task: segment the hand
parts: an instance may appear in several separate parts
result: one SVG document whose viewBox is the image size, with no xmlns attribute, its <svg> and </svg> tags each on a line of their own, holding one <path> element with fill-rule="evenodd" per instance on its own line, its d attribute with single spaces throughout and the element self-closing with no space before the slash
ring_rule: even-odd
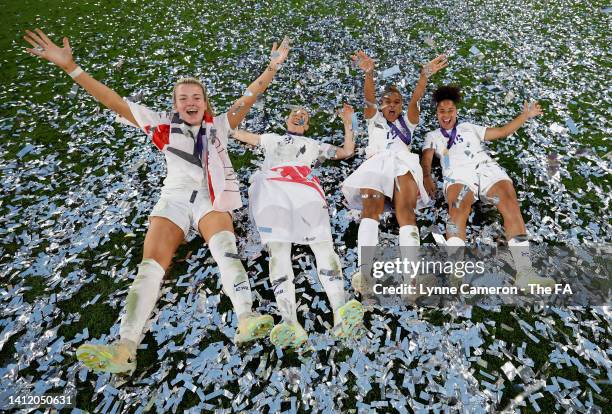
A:
<svg viewBox="0 0 612 414">
<path fill-rule="evenodd" d="M 344 123 L 347 124 L 351 124 L 352 122 L 352 117 L 354 113 L 354 110 L 352 106 L 346 103 L 344 103 L 342 110 L 339 110 L 338 113 L 341 117 L 342 118 Z"/>
<path fill-rule="evenodd" d="M 277 48 L 277 44 L 275 41 L 273 44 L 270 57 L 270 65 L 275 66 L 280 65 L 286 60 L 290 48 L 289 44 L 290 40 L 286 35 L 281 43 Z"/>
<path fill-rule="evenodd" d="M 63 48 L 58 47 L 55 43 L 48 38 L 44 32 L 37 28 L 34 32 L 27 30 L 24 39 L 34 47 L 32 48 L 26 48 L 26 51 L 33 55 L 44 59 L 67 71 L 74 69 L 76 65 L 74 62 L 71 49 L 68 38 L 64 37 L 63 40 Z"/>
<path fill-rule="evenodd" d="M 370 57 L 363 51 L 359 50 L 356 54 L 354 54 L 351 58 L 354 64 L 360 68 L 364 73 L 370 73 L 374 70 L 375 64 L 374 60 Z"/>
<path fill-rule="evenodd" d="M 435 198 L 437 187 L 431 175 L 426 175 L 423 180 L 425 189 L 431 198 Z"/>
<path fill-rule="evenodd" d="M 536 101 L 529 103 L 528 101 L 524 101 L 524 105 L 522 113 L 526 115 L 527 119 L 530 119 L 543 114 L 543 112 L 538 102 Z"/>
<path fill-rule="evenodd" d="M 439 71 L 447 66 L 448 64 L 447 58 L 445 54 L 441 54 L 423 66 L 421 73 L 428 78 Z"/>
</svg>

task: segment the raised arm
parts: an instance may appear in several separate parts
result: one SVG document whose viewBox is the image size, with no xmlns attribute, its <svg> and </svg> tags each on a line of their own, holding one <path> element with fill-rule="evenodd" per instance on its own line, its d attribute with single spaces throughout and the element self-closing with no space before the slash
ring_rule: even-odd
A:
<svg viewBox="0 0 612 414">
<path fill-rule="evenodd" d="M 114 91 L 95 79 L 85 72 L 74 62 L 71 49 L 68 38 L 64 37 L 63 42 L 64 47 L 60 48 L 52 41 L 39 29 L 35 29 L 35 33 L 27 29 L 24 39 L 34 47 L 26 49 L 30 54 L 49 61 L 63 70 L 71 76 L 73 80 L 104 106 L 130 121 L 133 125 L 138 125 L 127 103 Z"/>
<path fill-rule="evenodd" d="M 373 74 L 375 65 L 375 61 L 363 51 L 359 51 L 351 57 L 354 63 L 365 73 L 364 86 L 364 97 L 365 101 L 364 114 L 365 119 L 371 119 L 376 113 L 376 105 L 375 86 Z"/>
<path fill-rule="evenodd" d="M 517 117 L 507 124 L 501 127 L 491 128 L 487 128 L 485 134 L 484 139 L 487 141 L 491 141 L 506 137 L 510 135 L 520 128 L 528 120 L 532 118 L 543 114 L 542 110 L 538 102 L 529 103 L 525 100 L 523 110 Z"/>
<path fill-rule="evenodd" d="M 233 129 L 237 127 L 247 114 L 259 95 L 265 91 L 273 79 L 279 66 L 286 60 L 289 50 L 289 39 L 285 37 L 278 48 L 276 42 L 273 45 L 269 64 L 264 72 L 253 82 L 249 85 L 244 95 L 234 102 L 227 114 L 230 127 Z"/>
<path fill-rule="evenodd" d="M 345 134 L 344 138 L 344 142 L 342 147 L 337 149 L 334 159 L 338 160 L 347 158 L 351 157 L 354 153 L 355 145 L 354 138 L 354 134 L 352 124 L 352 119 L 354 111 L 351 105 L 345 103 L 342 110 L 340 114 L 343 120 Z"/>
<path fill-rule="evenodd" d="M 432 161 L 435 151 L 433 148 L 423 149 L 421 160 L 421 164 L 423 172 L 424 186 L 426 190 L 430 197 L 435 198 L 436 189 L 436 185 L 431 174 Z"/>
<path fill-rule="evenodd" d="M 423 66 L 421 72 L 410 101 L 408 105 L 408 119 L 413 124 L 418 124 L 420 115 L 420 112 L 418 103 L 424 96 L 428 80 L 431 76 L 448 65 L 446 55 L 442 54 L 437 57 Z"/>
<path fill-rule="evenodd" d="M 246 131 L 242 130 L 234 130 L 231 134 L 231 136 L 240 141 L 247 144 L 254 146 L 256 146 L 260 144 L 261 135 L 250 133 Z"/>
</svg>

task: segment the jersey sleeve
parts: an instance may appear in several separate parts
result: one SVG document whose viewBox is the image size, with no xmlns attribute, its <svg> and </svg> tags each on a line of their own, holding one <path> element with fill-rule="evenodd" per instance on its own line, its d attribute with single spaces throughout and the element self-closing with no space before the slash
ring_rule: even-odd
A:
<svg viewBox="0 0 612 414">
<path fill-rule="evenodd" d="M 270 153 L 271 153 L 280 140 L 280 136 L 276 134 L 270 133 L 266 133 L 268 134 L 262 134 L 260 137 L 260 141 L 259 145 L 263 148 L 265 154 Z"/>
<path fill-rule="evenodd" d="M 438 152 L 436 146 L 435 131 L 430 131 L 425 135 L 422 150 L 424 151 L 428 149 L 433 149 L 437 152 Z"/>
<path fill-rule="evenodd" d="M 478 138 L 481 142 L 485 140 L 485 135 L 487 127 L 479 125 L 472 124 L 468 124 L 474 133 Z"/>
<path fill-rule="evenodd" d="M 149 134 L 151 130 L 162 124 L 169 124 L 170 121 L 167 113 L 153 111 L 149 108 L 143 105 L 126 100 L 130 110 L 138 125 L 135 125 L 125 118 L 124 118 L 117 114 L 116 120 L 117 122 L 142 129 L 145 133 Z"/>
</svg>

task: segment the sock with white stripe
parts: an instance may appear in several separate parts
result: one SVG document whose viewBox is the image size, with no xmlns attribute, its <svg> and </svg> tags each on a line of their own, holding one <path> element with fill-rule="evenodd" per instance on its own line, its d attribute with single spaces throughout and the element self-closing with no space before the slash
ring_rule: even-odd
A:
<svg viewBox="0 0 612 414">
<path fill-rule="evenodd" d="M 232 303 L 234 310 L 238 317 L 251 311 L 252 305 L 252 299 L 249 279 L 237 252 L 236 239 L 234 234 L 229 231 L 221 231 L 213 235 L 209 240 L 208 245 L 212 255 L 218 266 L 221 278 L 221 281 L 224 292 L 228 295 Z"/>
</svg>

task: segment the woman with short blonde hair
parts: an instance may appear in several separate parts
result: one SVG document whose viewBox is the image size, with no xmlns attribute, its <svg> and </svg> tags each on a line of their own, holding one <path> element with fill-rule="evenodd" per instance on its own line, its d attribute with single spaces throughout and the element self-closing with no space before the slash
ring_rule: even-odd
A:
<svg viewBox="0 0 612 414">
<path fill-rule="evenodd" d="M 229 297 L 238 316 L 238 328 L 233 341 L 238 345 L 267 335 L 273 324 L 272 316 L 253 313 L 249 279 L 237 252 L 231 213 L 242 206 L 239 185 L 227 152 L 228 133 L 242 121 L 259 94 L 263 93 L 286 58 L 289 50 L 287 38 L 278 46 L 274 44 L 268 67 L 226 113 L 214 116 L 204 84 L 195 78 L 182 78 L 175 84 L 173 92 L 173 107 L 171 112 L 158 112 L 139 104 L 122 99 L 117 93 L 89 75 L 74 62 L 68 38 L 63 38 L 63 47 L 59 47 L 40 29 L 26 31 L 25 40 L 33 46 L 27 52 L 52 63 L 65 71 L 75 82 L 106 107 L 117 113 L 120 122 L 142 129 L 165 156 L 167 167 L 167 173 L 159 200 L 152 211 L 144 243 L 143 259 L 128 294 L 120 328 L 120 340 L 110 345 L 84 344 L 77 351 L 77 358 L 90 368 L 97 371 L 118 372 L 133 371 L 136 366 L 136 349 L 142 338 L 144 327 L 156 303 L 164 275 L 176 250 L 192 227 L 196 229 L 208 244 L 210 251 L 218 266 L 224 291 Z"/>
</svg>

